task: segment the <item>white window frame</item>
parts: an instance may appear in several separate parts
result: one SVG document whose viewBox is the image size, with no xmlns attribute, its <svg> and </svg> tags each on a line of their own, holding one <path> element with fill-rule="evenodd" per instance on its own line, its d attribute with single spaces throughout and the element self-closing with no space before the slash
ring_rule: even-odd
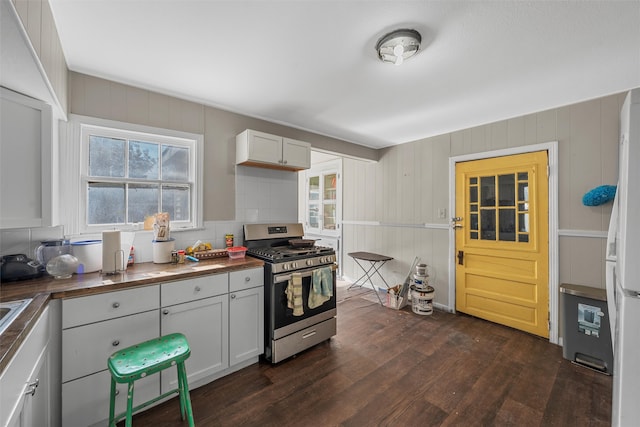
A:
<svg viewBox="0 0 640 427">
<path fill-rule="evenodd" d="M 171 231 L 190 230 L 203 228 L 203 135 L 147 126 L 83 116 L 71 115 L 71 124 L 74 131 L 71 143 L 73 149 L 67 155 L 67 161 L 75 162 L 68 157 L 75 157 L 79 168 L 73 168 L 80 172 L 76 181 L 78 190 L 75 199 L 72 203 L 78 208 L 75 223 L 75 229 L 80 233 L 97 233 L 107 229 L 117 228 L 123 230 L 132 230 L 139 229 L 140 224 L 111 224 L 91 225 L 87 223 L 88 186 L 90 181 L 95 181 L 89 174 L 89 135 L 94 135 L 137 140 L 188 147 L 190 148 L 190 174 L 188 180 L 192 188 L 191 201 L 191 221 L 171 221 Z M 123 178 L 122 183 L 129 180 Z"/>
</svg>

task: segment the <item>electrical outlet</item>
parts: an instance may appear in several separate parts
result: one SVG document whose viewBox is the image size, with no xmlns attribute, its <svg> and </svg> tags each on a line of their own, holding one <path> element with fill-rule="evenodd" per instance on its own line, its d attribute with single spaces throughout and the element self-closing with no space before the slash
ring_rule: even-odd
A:
<svg viewBox="0 0 640 427">
<path fill-rule="evenodd" d="M 447 209 L 445 208 L 438 208 L 438 218 L 441 219 L 446 219 Z"/>
</svg>

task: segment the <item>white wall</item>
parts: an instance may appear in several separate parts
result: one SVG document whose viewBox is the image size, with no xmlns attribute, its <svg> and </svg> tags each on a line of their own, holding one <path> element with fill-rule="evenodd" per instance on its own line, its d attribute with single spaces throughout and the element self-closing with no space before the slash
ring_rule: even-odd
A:
<svg viewBox="0 0 640 427">
<path fill-rule="evenodd" d="M 594 100 L 408 143 L 384 150 L 378 163 L 344 159 L 343 252 L 370 251 L 395 257 L 382 270 L 390 284 L 403 282 L 415 255 L 432 267 L 431 283 L 436 289 L 435 303 L 445 306 L 454 305 L 448 299 L 448 228 L 450 211 L 444 219 L 438 217 L 438 210 L 449 206 L 448 158 L 455 156 L 554 141 L 559 141 L 559 283 L 571 283 L 604 288 L 604 249 L 611 208 L 611 204 L 594 207 L 583 207 L 581 200 L 585 192 L 601 184 L 617 184 L 617 144 L 619 136 L 619 113 L 625 94 L 618 94 Z M 343 273 L 346 279 L 358 278 L 361 272 L 349 257 L 344 258 Z"/>
</svg>

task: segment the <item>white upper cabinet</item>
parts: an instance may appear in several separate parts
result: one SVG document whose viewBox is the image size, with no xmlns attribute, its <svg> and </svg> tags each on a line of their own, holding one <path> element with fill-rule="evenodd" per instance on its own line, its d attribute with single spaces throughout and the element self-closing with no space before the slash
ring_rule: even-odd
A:
<svg viewBox="0 0 640 427">
<path fill-rule="evenodd" d="M 52 154 L 51 150 L 53 134 L 52 127 L 52 111 L 50 106 L 45 103 L 0 87 L 0 165 L 0 192 L 2 199 L 0 206 L 0 229 L 51 226 L 52 206 Z"/>
<path fill-rule="evenodd" d="M 294 171 L 306 169 L 310 168 L 310 144 L 308 143 L 252 130 L 247 130 L 236 136 L 236 163 L 240 165 L 253 166 L 269 168 L 290 170 Z"/>
</svg>

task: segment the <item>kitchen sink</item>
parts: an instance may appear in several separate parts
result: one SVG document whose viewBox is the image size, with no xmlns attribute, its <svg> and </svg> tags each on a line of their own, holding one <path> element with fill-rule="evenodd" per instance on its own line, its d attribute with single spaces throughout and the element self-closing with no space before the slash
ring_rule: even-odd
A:
<svg viewBox="0 0 640 427">
<path fill-rule="evenodd" d="M 27 299 L 5 302 L 0 302 L 0 334 L 6 330 L 11 323 L 28 305 L 31 301 L 31 298 Z"/>
</svg>

